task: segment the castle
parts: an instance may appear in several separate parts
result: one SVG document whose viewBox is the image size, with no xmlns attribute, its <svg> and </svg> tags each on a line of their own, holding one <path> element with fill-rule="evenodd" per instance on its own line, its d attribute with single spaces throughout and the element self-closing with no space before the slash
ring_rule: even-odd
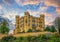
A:
<svg viewBox="0 0 60 42">
<path fill-rule="evenodd" d="M 30 15 L 29 12 L 25 12 L 23 17 L 21 17 L 17 15 L 16 15 L 15 19 L 16 17 L 16 24 L 15 25 L 16 27 L 14 31 L 15 34 L 22 32 L 29 32 L 27 31 L 32 30 L 33 32 L 38 31 L 42 31 L 40 32 L 44 31 L 45 25 L 45 19 L 44 21 L 45 16 L 42 14 L 41 13 L 40 17 L 35 17 Z"/>
</svg>

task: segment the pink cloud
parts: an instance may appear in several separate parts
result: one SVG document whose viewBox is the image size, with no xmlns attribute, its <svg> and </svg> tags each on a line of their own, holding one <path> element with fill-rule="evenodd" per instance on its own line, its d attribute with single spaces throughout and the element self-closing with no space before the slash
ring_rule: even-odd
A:
<svg viewBox="0 0 60 42">
<path fill-rule="evenodd" d="M 40 3 L 41 2 L 46 2 L 44 3 L 48 6 L 56 6 L 54 7 L 60 6 L 60 0 L 24 0 L 24 2 L 23 2 L 20 0 L 14 0 L 20 5 L 21 4 L 22 5 L 26 5 L 31 4 L 35 5 Z"/>
<path fill-rule="evenodd" d="M 60 8 L 56 8 L 56 11 L 59 15 L 60 13 Z"/>
<path fill-rule="evenodd" d="M 54 23 L 52 23 L 54 20 L 53 16 L 55 16 L 53 14 L 45 13 L 45 25 L 52 25 Z M 46 19 L 46 17 L 47 17 L 47 18 Z"/>
<path fill-rule="evenodd" d="M 38 4 L 44 0 L 24 0 L 24 2 L 21 2 L 21 0 L 14 0 L 20 5 L 21 4 L 22 5 L 26 5 L 31 4 L 35 5 Z"/>
<path fill-rule="evenodd" d="M 23 5 L 32 4 L 38 4 L 42 1 L 40 0 L 25 0 L 25 2 L 23 2 Z"/>
<path fill-rule="evenodd" d="M 60 0 L 45 0 L 45 4 L 48 6 L 55 6 L 56 7 L 60 6 Z"/>
</svg>

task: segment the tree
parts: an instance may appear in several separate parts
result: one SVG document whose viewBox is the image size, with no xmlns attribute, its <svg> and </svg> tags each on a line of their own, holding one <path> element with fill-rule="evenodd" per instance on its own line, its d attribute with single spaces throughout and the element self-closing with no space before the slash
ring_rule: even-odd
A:
<svg viewBox="0 0 60 42">
<path fill-rule="evenodd" d="M 51 27 L 47 26 L 45 30 L 45 31 L 56 32 L 56 30 L 54 26 L 49 26 Z"/>
<path fill-rule="evenodd" d="M 45 30 L 46 31 L 50 31 L 50 27 L 48 25 Z"/>
<path fill-rule="evenodd" d="M 58 30 L 60 35 L 60 19 L 59 17 L 58 21 L 57 25 L 58 23 Z"/>
<path fill-rule="evenodd" d="M 7 25 L 6 21 L 3 21 L 0 29 L 0 33 L 5 34 L 7 34 L 9 31 L 9 29 Z"/>
<path fill-rule="evenodd" d="M 54 26 L 51 26 L 51 32 L 56 32 L 56 30 Z"/>
<path fill-rule="evenodd" d="M 60 35 L 60 17 L 56 17 L 55 22 L 55 26 L 58 30 L 58 31 Z"/>
</svg>

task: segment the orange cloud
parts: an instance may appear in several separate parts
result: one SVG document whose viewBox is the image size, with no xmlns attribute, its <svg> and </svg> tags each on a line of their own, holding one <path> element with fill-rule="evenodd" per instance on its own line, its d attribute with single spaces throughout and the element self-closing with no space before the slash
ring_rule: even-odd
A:
<svg viewBox="0 0 60 42">
<path fill-rule="evenodd" d="M 54 19 L 52 18 L 47 17 L 45 20 L 45 25 L 53 25 L 53 23 Z"/>
<path fill-rule="evenodd" d="M 38 16 L 37 14 L 39 14 L 39 11 L 36 11 L 26 10 L 31 14 L 29 15 Z"/>
<path fill-rule="evenodd" d="M 49 7 L 40 7 L 39 9 L 42 11 L 44 11 Z"/>
<path fill-rule="evenodd" d="M 48 13 L 45 13 L 45 16 L 52 17 L 53 17 L 53 15 Z"/>
<path fill-rule="evenodd" d="M 36 14 L 40 11 L 35 11 L 27 10 L 30 14 Z"/>
<path fill-rule="evenodd" d="M 20 6 L 20 4 L 23 5 L 34 4 L 35 5 L 40 3 L 41 2 L 43 1 L 41 0 L 24 0 L 24 2 L 21 2 L 21 0 L 15 0 Z"/>
<path fill-rule="evenodd" d="M 53 6 L 57 7 L 59 5 L 49 2 L 50 1 L 46 1 L 45 4 L 48 6 Z"/>
<path fill-rule="evenodd" d="M 56 7 L 60 6 L 60 0 L 45 0 L 45 4 L 48 6 L 55 6 Z"/>
<path fill-rule="evenodd" d="M 30 4 L 34 4 L 35 5 L 40 3 L 41 2 L 46 2 L 44 3 L 48 6 L 56 6 L 54 7 L 60 6 L 60 0 L 24 0 L 24 2 L 23 2 L 20 0 L 14 0 L 19 4 L 26 5 Z"/>
<path fill-rule="evenodd" d="M 32 4 L 38 4 L 39 2 L 39 0 L 25 0 L 25 2 L 23 2 L 23 5 Z"/>
<path fill-rule="evenodd" d="M 59 15 L 60 13 L 60 8 L 56 8 L 56 11 Z"/>
<path fill-rule="evenodd" d="M 45 13 L 45 25 L 52 25 L 53 23 L 52 22 L 54 21 L 53 14 Z M 46 17 L 47 17 L 47 18 L 46 19 Z"/>
<path fill-rule="evenodd" d="M 50 26 L 53 25 L 53 22 L 50 22 L 49 24 Z"/>
</svg>

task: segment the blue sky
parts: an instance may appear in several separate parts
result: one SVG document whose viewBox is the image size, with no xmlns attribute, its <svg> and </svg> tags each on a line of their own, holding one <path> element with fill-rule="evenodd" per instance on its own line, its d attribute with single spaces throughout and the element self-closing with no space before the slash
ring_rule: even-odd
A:
<svg viewBox="0 0 60 42">
<path fill-rule="evenodd" d="M 24 14 L 24 12 L 28 11 L 31 15 L 39 17 L 39 15 L 44 14 L 45 16 L 45 24 L 48 25 L 52 25 L 52 23 L 56 17 L 60 15 L 60 2 L 59 4 L 60 0 L 0 0 L 0 16 L 8 18 L 11 22 L 12 21 L 13 24 L 15 24 L 15 16 L 18 15 L 23 16 Z"/>
</svg>

